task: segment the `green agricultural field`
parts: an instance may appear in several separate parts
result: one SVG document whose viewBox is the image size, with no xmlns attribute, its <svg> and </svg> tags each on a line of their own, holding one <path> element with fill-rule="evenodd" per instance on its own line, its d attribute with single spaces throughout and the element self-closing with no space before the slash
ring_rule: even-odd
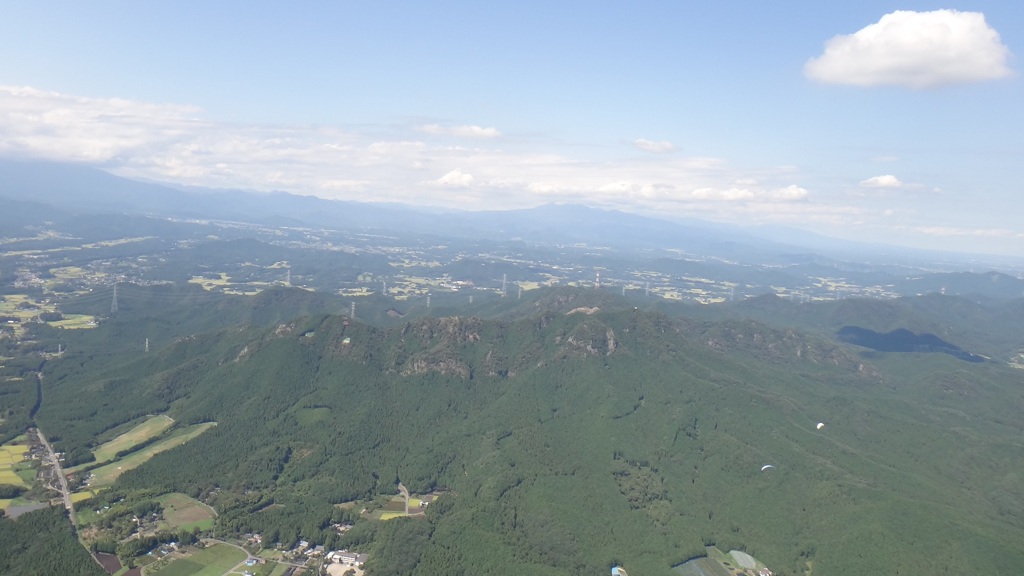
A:
<svg viewBox="0 0 1024 576">
<path fill-rule="evenodd" d="M 96 492 L 89 490 L 82 491 L 71 493 L 71 499 L 73 503 L 77 503 L 82 501 L 87 500 L 96 496 Z"/>
<path fill-rule="evenodd" d="M 161 434 L 169 428 L 174 423 L 173 419 L 165 415 L 158 415 L 152 417 L 125 433 L 120 435 L 112 440 L 101 445 L 94 452 L 97 462 L 104 462 L 112 460 L 118 452 L 129 449 Z"/>
<path fill-rule="evenodd" d="M 24 459 L 24 454 L 28 452 L 29 448 L 27 445 L 17 444 L 0 446 L 0 484 L 8 484 L 26 487 L 31 487 L 18 473 L 17 469 Z"/>
<path fill-rule="evenodd" d="M 89 329 L 98 327 L 95 316 L 80 314 L 69 314 L 62 320 L 47 323 L 51 326 L 66 329 Z"/>
<path fill-rule="evenodd" d="M 234 567 L 245 560 L 247 555 L 243 550 L 230 546 L 219 544 L 198 551 L 187 558 L 173 560 L 164 568 L 156 572 L 161 576 L 222 576 Z"/>
<path fill-rule="evenodd" d="M 211 290 L 217 287 L 223 287 L 231 285 L 231 281 L 226 273 L 220 272 L 219 275 L 219 279 L 213 279 L 202 276 L 193 276 L 189 281 L 189 283 L 198 284 L 207 290 Z"/>
<path fill-rule="evenodd" d="M 170 493 L 157 499 L 163 507 L 164 524 L 163 528 L 170 530 L 184 529 L 189 531 L 196 527 L 202 530 L 211 529 L 216 513 L 211 507 L 182 493 Z"/>
<path fill-rule="evenodd" d="M 188 427 L 176 432 L 169 437 L 146 448 L 133 453 L 104 466 L 92 470 L 93 479 L 89 485 L 93 490 L 109 486 L 124 472 L 135 468 L 146 462 L 156 454 L 178 446 L 196 437 L 217 423 L 204 423 Z"/>
</svg>

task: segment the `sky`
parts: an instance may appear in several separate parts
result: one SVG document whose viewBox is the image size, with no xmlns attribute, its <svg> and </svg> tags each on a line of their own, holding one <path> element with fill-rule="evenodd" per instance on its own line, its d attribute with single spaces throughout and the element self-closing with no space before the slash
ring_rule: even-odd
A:
<svg viewBox="0 0 1024 576">
<path fill-rule="evenodd" d="M 1024 156 L 1024 4 L 1015 0 L 932 2 L 777 0 L 492 3 L 475 1 L 129 2 L 0 0 L 0 157 L 80 162 L 131 178 L 205 187 L 284 191 L 327 198 L 478 210 L 527 208 L 557 201 L 669 218 L 692 218 L 751 226 L 788 226 L 840 238 L 936 249 L 1024 256 L 1024 191 L 1018 169 Z"/>
</svg>

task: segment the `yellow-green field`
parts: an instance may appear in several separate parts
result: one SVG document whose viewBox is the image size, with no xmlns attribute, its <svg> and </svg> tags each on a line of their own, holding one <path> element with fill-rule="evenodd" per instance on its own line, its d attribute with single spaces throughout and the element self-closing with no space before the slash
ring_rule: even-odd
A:
<svg viewBox="0 0 1024 576">
<path fill-rule="evenodd" d="M 167 576 L 222 576 L 229 573 L 231 569 L 245 560 L 248 555 L 242 549 L 224 544 L 218 544 L 196 551 L 186 558 L 179 558 L 172 560 L 164 566 L 156 567 L 166 561 L 161 561 L 154 565 L 158 573 Z"/>
<path fill-rule="evenodd" d="M 79 314 L 67 314 L 61 321 L 48 322 L 49 326 L 68 329 L 88 329 L 97 327 L 98 325 L 94 316 Z"/>
<path fill-rule="evenodd" d="M 173 419 L 166 415 L 158 415 L 150 418 L 135 427 L 98 447 L 94 452 L 97 462 L 105 462 L 113 459 L 117 453 L 142 443 L 163 433 L 174 423 Z"/>
<path fill-rule="evenodd" d="M 30 487 L 14 470 L 15 465 L 21 463 L 24 459 L 24 454 L 29 451 L 29 446 L 20 444 L 0 446 L 0 484 L 8 484 L 25 487 Z"/>
<path fill-rule="evenodd" d="M 348 289 L 339 289 L 338 293 L 342 296 L 369 296 L 375 292 L 365 287 L 358 287 L 360 288 Z"/>
<path fill-rule="evenodd" d="M 218 273 L 220 278 L 216 280 L 200 276 L 193 276 L 189 281 L 189 283 L 200 284 L 205 290 L 211 290 L 217 287 L 229 286 L 231 282 L 227 274 L 222 272 Z"/>
<path fill-rule="evenodd" d="M 169 530 L 183 529 L 190 530 L 197 528 L 203 530 L 212 528 L 216 512 L 209 506 L 182 493 L 172 493 L 161 496 L 158 500 L 163 507 L 163 520 L 161 528 Z"/>
<path fill-rule="evenodd" d="M 73 492 L 70 496 L 73 503 L 75 503 L 86 500 L 96 496 L 97 492 L 90 490 L 84 490 L 86 491 Z"/>
<path fill-rule="evenodd" d="M 117 453 L 142 443 L 163 433 L 173 424 L 174 420 L 166 415 L 153 416 L 130 430 L 103 444 L 93 450 L 95 461 L 68 468 L 65 472 L 75 472 L 96 463 L 108 462 L 114 458 Z"/>
<path fill-rule="evenodd" d="M 241 295 L 254 295 L 260 293 L 264 288 L 277 284 L 266 282 L 256 282 L 236 283 L 231 280 L 227 273 L 219 272 L 219 279 L 213 279 L 200 276 L 193 276 L 188 282 L 202 286 L 206 291 L 217 289 L 226 294 Z"/>
<path fill-rule="evenodd" d="M 92 479 L 89 483 L 90 490 L 101 489 L 110 485 L 123 473 L 141 465 L 160 452 L 179 446 L 196 437 L 203 432 L 217 424 L 213 422 L 190 426 L 180 430 L 163 440 L 108 464 L 95 469 L 91 471 Z"/>
<path fill-rule="evenodd" d="M 42 313 L 58 312 L 56 304 L 35 301 L 23 294 L 8 294 L 0 302 L 0 316 L 10 316 L 17 317 L 22 324 L 14 324 L 15 333 L 20 336 L 23 331 L 23 325 Z M 87 315 L 67 315 L 64 320 L 47 323 L 52 326 L 67 328 L 90 328 L 95 327 L 95 318 Z M 19 305 L 26 305 L 26 303 L 33 306 L 32 308 L 19 308 Z"/>
</svg>

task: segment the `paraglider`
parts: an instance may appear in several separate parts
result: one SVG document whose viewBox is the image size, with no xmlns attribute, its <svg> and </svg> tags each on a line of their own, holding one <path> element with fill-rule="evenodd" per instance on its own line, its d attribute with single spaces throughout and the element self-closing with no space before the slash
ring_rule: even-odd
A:
<svg viewBox="0 0 1024 576">
<path fill-rule="evenodd" d="M 819 430 L 824 428 L 825 426 L 826 425 L 822 422 L 818 422 L 820 423 L 817 423 L 816 428 Z"/>
<path fill-rule="evenodd" d="M 775 467 L 776 466 L 769 464 L 767 464 L 761 467 L 761 472 L 763 472 L 768 469 L 770 468 L 774 469 Z"/>
</svg>

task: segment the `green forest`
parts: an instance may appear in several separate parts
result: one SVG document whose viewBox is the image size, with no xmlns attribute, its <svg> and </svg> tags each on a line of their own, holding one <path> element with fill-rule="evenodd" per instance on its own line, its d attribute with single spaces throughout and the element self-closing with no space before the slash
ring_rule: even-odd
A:
<svg viewBox="0 0 1024 576">
<path fill-rule="evenodd" d="M 369 575 L 598 574 L 620 564 L 633 574 L 671 574 L 671 567 L 703 554 L 706 546 L 747 551 L 782 575 L 811 575 L 1011 573 L 1024 562 L 1024 419 L 1024 387 L 1021 372 L 1006 365 L 1014 334 L 955 338 L 971 316 L 929 317 L 919 299 L 846 302 L 846 313 L 833 303 L 781 304 L 766 300 L 714 307 L 642 307 L 614 294 L 570 288 L 536 290 L 525 299 L 482 303 L 478 315 L 460 316 L 420 309 L 400 320 L 370 322 L 348 317 L 337 301 L 294 288 L 269 290 L 254 297 L 231 297 L 174 285 L 123 289 L 119 313 L 94 330 L 72 333 L 39 325 L 32 336 L 41 348 L 58 342 L 68 350 L 61 357 L 21 354 L 3 369 L 25 378 L 5 384 L 3 433 L 11 437 L 33 421 L 66 456 L 66 466 L 91 464 L 93 449 L 153 414 L 167 414 L 178 428 L 213 421 L 217 426 L 119 476 L 112 486 L 78 508 L 122 507 L 106 521 L 114 531 L 121 516 L 149 512 L 157 495 L 179 491 L 212 506 L 218 514 L 209 535 L 225 538 L 260 532 L 266 542 L 290 547 L 300 540 L 370 553 Z M 953 326 L 942 338 L 989 360 L 969 363 L 949 354 L 878 352 L 835 338 L 851 315 L 867 330 L 928 332 L 932 323 Z M 87 575 L 97 570 L 61 515 L 52 510 L 0 521 L 0 573 L 35 573 L 10 562 L 35 562 L 8 545 L 38 522 L 53 522 L 53 544 L 81 550 L 59 560 Z M 399 482 L 414 493 L 441 492 L 423 517 L 373 521 L 340 504 L 373 502 L 398 491 Z M 65 307 L 71 312 L 109 306 L 109 299 L 87 296 Z M 117 545 L 115 538 L 103 546 L 127 555 L 146 551 Z M 963 311 L 959 298 L 947 297 L 945 309 Z M 344 534 L 331 528 L 340 522 L 354 525 Z"/>
</svg>

